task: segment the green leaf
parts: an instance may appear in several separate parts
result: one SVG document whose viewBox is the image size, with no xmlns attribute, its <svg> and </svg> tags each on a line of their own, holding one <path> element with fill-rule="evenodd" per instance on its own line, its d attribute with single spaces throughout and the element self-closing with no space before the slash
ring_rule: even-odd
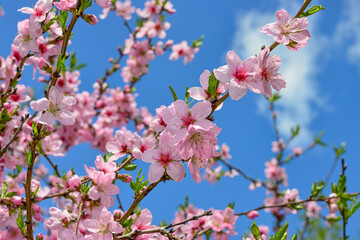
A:
<svg viewBox="0 0 360 240">
<path fill-rule="evenodd" d="M 172 94 L 174 101 L 178 100 L 178 98 L 176 94 L 176 93 L 173 88 L 169 85 L 169 88 Z"/>
<path fill-rule="evenodd" d="M 319 145 L 322 146 L 326 147 L 327 145 L 326 143 L 322 141 L 322 136 L 324 135 L 324 131 L 321 131 L 318 136 L 314 135 L 314 143 Z"/>
<path fill-rule="evenodd" d="M 273 96 L 266 99 L 271 103 L 273 103 L 281 98 L 280 94 L 278 92 L 274 92 Z"/>
<path fill-rule="evenodd" d="M 132 171 L 136 169 L 137 165 L 135 164 L 130 163 L 126 165 L 125 164 L 124 169 L 128 171 Z"/>
<path fill-rule="evenodd" d="M 18 193 L 16 192 L 8 192 L 5 197 L 11 198 L 12 197 Z"/>
<path fill-rule="evenodd" d="M 135 191 L 137 188 L 137 187 L 134 181 L 131 181 L 130 184 L 131 189 Z"/>
<path fill-rule="evenodd" d="M 298 135 L 300 131 L 300 127 L 298 124 L 295 128 L 291 128 L 291 133 L 293 138 L 294 137 Z"/>
<path fill-rule="evenodd" d="M 191 47 L 195 48 L 197 47 L 201 47 L 203 45 L 203 41 L 205 36 L 203 35 L 198 39 L 193 41 Z"/>
<path fill-rule="evenodd" d="M 274 240 L 281 240 L 285 233 L 286 233 L 288 226 L 288 221 L 284 226 L 280 227 L 280 228 L 277 232 L 274 237 Z"/>
<path fill-rule="evenodd" d="M 336 155 L 336 158 L 338 158 L 346 152 L 346 142 L 342 142 L 339 147 L 335 146 L 333 146 L 333 149 Z"/>
<path fill-rule="evenodd" d="M 62 56 L 62 54 L 61 54 L 58 56 L 56 68 L 57 71 L 61 71 L 64 67 L 66 58 L 66 56 Z"/>
<path fill-rule="evenodd" d="M 82 0 L 81 5 L 79 9 L 79 12 L 83 12 L 85 9 L 89 8 L 92 4 L 92 0 Z"/>
<path fill-rule="evenodd" d="M 23 217 L 21 207 L 19 210 L 19 214 L 17 218 L 16 217 L 16 222 L 18 226 L 21 231 L 21 232 L 24 236 L 26 233 L 24 218 Z"/>
<path fill-rule="evenodd" d="M 73 68 L 73 70 L 78 70 L 83 68 L 87 65 L 85 64 L 81 64 Z"/>
<path fill-rule="evenodd" d="M 337 192 L 338 194 L 343 192 L 346 184 L 346 177 L 347 176 L 343 175 L 339 178 L 337 188 Z"/>
<path fill-rule="evenodd" d="M 27 164 L 30 165 L 31 165 L 31 163 L 32 151 L 30 147 L 29 152 L 26 151 L 26 149 L 25 149 L 25 153 L 27 160 Z"/>
<path fill-rule="evenodd" d="M 292 236 L 292 240 L 297 240 L 298 238 L 297 234 L 295 233 L 293 237 Z"/>
<path fill-rule="evenodd" d="M 231 202 L 233 203 L 229 203 L 227 207 L 232 208 L 230 209 L 234 209 L 235 203 L 236 202 Z"/>
<path fill-rule="evenodd" d="M 8 190 L 8 185 L 6 180 L 3 184 L 2 189 L 1 197 L 4 197 L 6 194 Z"/>
<path fill-rule="evenodd" d="M 185 95 L 185 102 L 188 103 L 189 99 L 190 96 L 188 90 L 190 89 L 188 87 L 184 87 L 186 88 Z"/>
<path fill-rule="evenodd" d="M 218 87 L 220 82 L 214 75 L 214 73 L 211 73 L 209 77 L 209 82 L 208 91 L 211 95 L 211 98 L 214 100 L 216 100 L 216 96 Z"/>
<path fill-rule="evenodd" d="M 68 12 L 66 11 L 60 11 L 60 18 L 59 16 L 60 25 L 62 28 L 63 33 L 65 32 L 66 26 L 66 22 L 68 18 Z"/>
<path fill-rule="evenodd" d="M 34 134 L 35 137 L 39 136 L 38 135 L 38 129 L 36 124 L 33 120 L 32 123 L 32 127 Z"/>
<path fill-rule="evenodd" d="M 57 16 L 56 16 L 48 22 L 45 26 L 43 30 L 44 32 L 48 31 L 52 24 L 57 21 Z"/>
<path fill-rule="evenodd" d="M 70 57 L 70 69 L 73 69 L 77 64 L 77 60 L 75 52 L 71 52 Z"/>
<path fill-rule="evenodd" d="M 326 8 L 322 7 L 322 5 L 316 5 L 312 7 L 308 10 L 300 15 L 299 17 L 307 17 L 311 15 L 315 14 L 315 13 L 325 9 Z"/>
<path fill-rule="evenodd" d="M 252 233 L 255 238 L 255 239 L 259 239 L 260 235 L 260 232 L 258 227 L 255 221 L 251 226 L 250 228 Z"/>
</svg>

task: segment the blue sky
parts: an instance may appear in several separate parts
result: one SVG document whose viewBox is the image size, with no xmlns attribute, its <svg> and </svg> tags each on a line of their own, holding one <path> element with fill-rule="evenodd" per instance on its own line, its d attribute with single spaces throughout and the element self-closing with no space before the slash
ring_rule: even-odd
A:
<svg viewBox="0 0 360 240">
<path fill-rule="evenodd" d="M 286 137 L 291 127 L 300 124 L 302 128 L 297 144 L 304 146 L 311 141 L 313 133 L 325 130 L 324 140 L 330 144 L 328 148 L 317 148 L 287 166 L 289 177 L 289 188 L 298 188 L 302 199 L 308 198 L 313 181 L 324 179 L 334 158 L 331 147 L 345 141 L 348 150 L 344 156 L 348 166 L 348 192 L 360 191 L 360 161 L 359 93 L 360 83 L 360 20 L 357 12 L 360 7 L 360 2 L 356 0 L 316 1 L 312 4 L 321 4 L 327 9 L 310 18 L 309 28 L 312 36 L 307 47 L 295 52 L 289 51 L 285 46 L 279 46 L 273 53 L 278 55 L 284 60 L 279 71 L 287 82 L 288 87 L 281 91 L 283 98 L 278 102 L 279 124 L 281 133 Z M 182 61 L 168 62 L 168 55 L 157 58 L 151 65 L 150 72 L 137 85 L 139 106 L 147 106 L 150 112 L 155 113 L 154 109 L 163 104 L 168 105 L 173 101 L 167 85 L 171 84 L 179 95 L 184 92 L 185 86 L 199 86 L 198 78 L 205 69 L 211 70 L 225 64 L 226 51 L 234 49 L 242 59 L 259 52 L 261 46 L 272 44 L 272 38 L 257 31 L 261 26 L 274 21 L 275 11 L 284 8 L 293 16 L 303 1 L 270 0 L 245 1 L 231 0 L 226 1 L 204 0 L 183 0 L 174 2 L 175 14 L 166 17 L 172 24 L 167 36 L 177 42 L 184 40 L 191 41 L 205 35 L 204 44 L 192 63 L 183 66 Z M 227 100 L 222 110 L 214 114 L 216 124 L 222 128 L 218 143 L 226 142 L 231 148 L 232 164 L 241 168 L 251 176 L 264 179 L 264 163 L 272 157 L 271 143 L 275 138 L 269 111 L 262 96 L 250 93 L 238 102 Z M 251 192 L 248 189 L 249 182 L 240 177 L 233 179 L 226 179 L 212 187 L 208 182 L 196 184 L 188 175 L 181 184 L 171 183 L 162 184 L 142 202 L 141 207 L 150 209 L 154 216 L 154 223 L 173 219 L 176 208 L 188 194 L 197 207 L 224 209 L 228 203 L 235 201 L 235 211 L 238 212 L 261 206 L 265 193 L 262 189 Z M 123 44 L 124 39 L 128 34 L 120 19 L 111 14 L 108 18 L 93 27 L 81 20 L 75 27 L 72 43 L 68 49 L 76 51 L 79 62 L 88 64 L 86 68 L 82 69 L 80 90 L 91 90 L 93 82 L 103 75 L 109 57 L 117 57 L 116 46 Z M 32 6 L 37 1 L 26 1 L 22 0 L 8 1 L 0 1 L 6 13 L 0 20 L 1 37 L 0 42 L 0 55 L 6 57 L 10 52 L 10 45 L 16 35 L 16 22 L 24 19 L 28 16 L 15 11 L 23 6 Z M 83 164 L 91 165 L 99 152 L 83 144 L 72 149 L 65 158 L 55 158 L 55 162 L 62 164 L 61 170 L 67 170 L 73 167 L 80 174 L 84 174 Z M 360 212 L 351 218 L 348 226 L 350 237 L 359 237 Z M 121 199 L 125 208 L 131 204 L 132 194 L 128 186 L 120 184 Z M 31 79 L 31 70 L 27 69 L 22 81 L 27 84 L 35 85 L 37 96 L 41 98 L 41 86 Z M 237 231 L 241 236 L 253 222 L 244 217 L 240 217 L 237 224 Z M 124 86 L 119 73 L 111 77 L 109 83 L 113 86 Z M 289 216 L 292 231 L 301 225 L 296 216 Z M 271 219 L 264 213 L 256 223 L 271 225 Z M 97 15 L 102 11 L 95 3 L 88 11 Z M 341 168 L 338 164 L 331 181 L 336 181 Z M 137 7 L 143 6 L 143 1 L 133 1 Z M 146 173 L 149 165 L 141 164 Z"/>
</svg>

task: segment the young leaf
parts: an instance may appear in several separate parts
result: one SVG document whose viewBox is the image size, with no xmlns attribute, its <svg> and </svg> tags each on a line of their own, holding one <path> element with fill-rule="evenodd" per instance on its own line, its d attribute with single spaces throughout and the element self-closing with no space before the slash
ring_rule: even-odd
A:
<svg viewBox="0 0 360 240">
<path fill-rule="evenodd" d="M 178 98 L 176 94 L 176 93 L 173 88 L 169 85 L 169 88 L 172 94 L 174 101 L 178 100 Z"/>
<path fill-rule="evenodd" d="M 211 98 L 214 100 L 216 100 L 216 95 L 218 87 L 220 82 L 219 81 L 214 75 L 214 73 L 211 73 L 209 77 L 209 82 L 208 91 L 211 95 Z"/>
<path fill-rule="evenodd" d="M 300 15 L 299 17 L 307 17 L 316 13 L 317 12 L 325 9 L 326 8 L 322 7 L 322 5 L 316 5 L 312 7 L 308 10 Z"/>
<path fill-rule="evenodd" d="M 288 221 L 284 226 L 280 227 L 280 228 L 277 232 L 274 237 L 274 240 L 281 240 L 282 238 L 285 234 L 287 230 L 288 226 Z"/>
<path fill-rule="evenodd" d="M 2 189 L 1 197 L 5 197 L 6 194 L 8 190 L 8 185 L 6 180 L 3 184 Z"/>
<path fill-rule="evenodd" d="M 261 239 L 260 235 L 260 232 L 258 227 L 255 221 L 251 226 L 250 228 L 252 233 L 255 238 L 255 239 L 259 239 L 259 236 Z"/>
</svg>

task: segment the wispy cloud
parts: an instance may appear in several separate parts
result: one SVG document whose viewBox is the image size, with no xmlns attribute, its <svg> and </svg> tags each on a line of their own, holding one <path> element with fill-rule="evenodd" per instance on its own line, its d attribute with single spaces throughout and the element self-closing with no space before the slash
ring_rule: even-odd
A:
<svg viewBox="0 0 360 240">
<path fill-rule="evenodd" d="M 282 63 L 279 71 L 283 76 L 287 83 L 287 87 L 281 91 L 282 99 L 278 101 L 277 108 L 279 119 L 279 127 L 280 131 L 283 136 L 289 136 L 290 132 L 290 128 L 300 124 L 302 129 L 301 134 L 297 141 L 297 144 L 304 144 L 311 140 L 312 133 L 311 124 L 317 114 L 313 107 L 324 105 L 324 100 L 319 97 L 319 92 L 317 84 L 316 76 L 318 72 L 318 66 L 317 62 L 322 50 L 319 46 L 324 46 L 324 43 L 318 44 L 320 35 L 313 31 L 316 27 L 316 21 L 312 17 L 310 30 L 312 37 L 308 46 L 295 52 L 289 51 L 286 47 L 282 46 L 277 47 L 273 53 L 282 57 Z M 268 23 L 275 21 L 275 12 L 266 12 L 252 11 L 245 14 L 239 12 L 236 22 L 237 25 L 233 41 L 233 48 L 244 58 L 258 54 L 262 45 L 269 45 L 273 42 L 272 38 L 259 32 L 258 29 Z M 267 103 L 261 98 L 258 103 L 259 111 L 263 114 L 269 115 L 264 106 Z M 290 6 L 290 10 L 286 8 L 290 13 L 294 6 Z M 280 5 L 287 4 L 283 1 L 280 1 Z"/>
<path fill-rule="evenodd" d="M 336 43 L 340 44 L 344 42 L 344 41 L 348 41 L 345 47 L 349 62 L 355 63 L 360 67 L 360 18 L 359 12 L 360 8 L 360 0 L 345 0 L 341 2 L 343 4 L 341 16 L 336 28 L 334 39 Z"/>
</svg>

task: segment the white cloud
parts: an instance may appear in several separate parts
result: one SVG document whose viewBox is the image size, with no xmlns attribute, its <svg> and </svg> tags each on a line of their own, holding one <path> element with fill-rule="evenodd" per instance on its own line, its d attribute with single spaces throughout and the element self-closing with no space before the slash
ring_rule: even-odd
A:
<svg viewBox="0 0 360 240">
<path fill-rule="evenodd" d="M 296 143 L 299 144 L 305 144 L 311 141 L 312 131 L 310 126 L 317 114 L 314 109 L 315 106 L 324 105 L 324 101 L 319 96 L 319 91 L 317 85 L 316 77 L 319 67 L 318 61 L 326 39 L 322 38 L 320 43 L 321 36 L 314 31 L 316 23 L 313 16 L 310 22 L 310 31 L 312 35 L 308 46 L 297 51 L 290 51 L 284 46 L 279 46 L 272 52 L 282 57 L 282 63 L 279 71 L 283 76 L 288 86 L 280 91 L 282 98 L 276 105 L 279 118 L 279 130 L 283 136 L 289 136 L 290 132 L 290 128 L 300 124 L 301 126 L 301 134 Z M 273 42 L 273 38 L 259 32 L 258 29 L 268 23 L 275 21 L 275 12 L 268 13 L 252 11 L 245 14 L 239 12 L 236 22 L 237 26 L 233 41 L 233 47 L 242 59 L 259 53 L 261 46 L 265 44 L 268 46 Z M 269 117 L 268 109 L 263 106 L 267 103 L 261 98 L 258 103 L 259 111 Z M 296 12 L 294 5 L 286 8 L 290 12 Z M 282 6 L 287 3 L 283 2 Z"/>
<path fill-rule="evenodd" d="M 336 28 L 334 39 L 336 43 L 340 44 L 347 40 L 350 42 L 346 44 L 347 50 L 347 55 L 350 62 L 358 64 L 360 66 L 360 18 L 359 12 L 360 8 L 360 0 L 346 0 L 342 2 L 343 4 L 341 16 Z"/>
</svg>

